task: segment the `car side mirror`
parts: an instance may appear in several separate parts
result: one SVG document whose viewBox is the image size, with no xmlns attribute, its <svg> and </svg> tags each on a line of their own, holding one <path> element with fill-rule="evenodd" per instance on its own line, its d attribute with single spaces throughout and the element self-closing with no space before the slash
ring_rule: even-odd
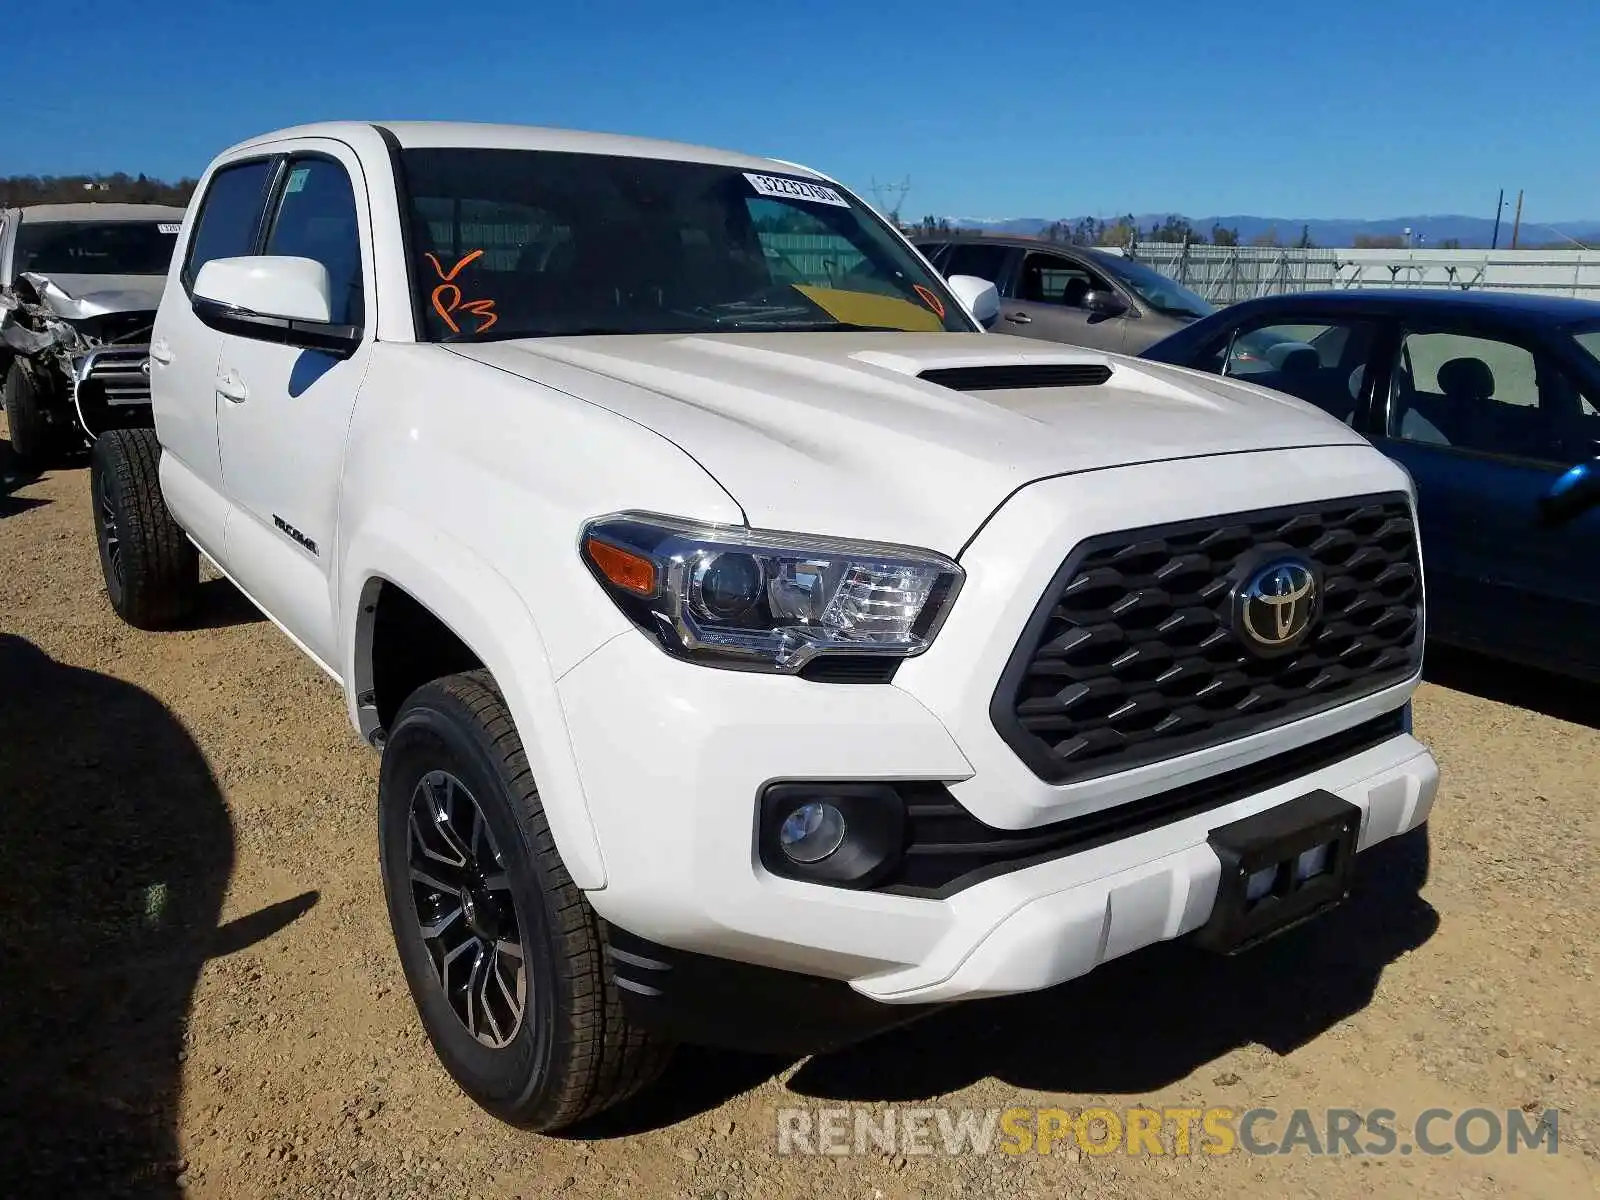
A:
<svg viewBox="0 0 1600 1200">
<path fill-rule="evenodd" d="M 348 354 L 360 344 L 361 329 L 331 322 L 331 287 L 326 266 L 312 259 L 288 256 L 244 256 L 211 260 L 203 265 L 193 285 L 192 305 L 197 317 L 210 328 L 248 338 Z"/>
<path fill-rule="evenodd" d="M 1080 306 L 1093 315 L 1108 317 L 1120 316 L 1127 311 L 1128 305 L 1113 292 L 1101 290 L 1091 290 L 1084 295 Z"/>
<path fill-rule="evenodd" d="M 985 329 L 991 328 L 999 316 L 999 296 L 996 286 L 991 282 L 971 275 L 955 275 L 946 279 L 950 289 Z"/>
<path fill-rule="evenodd" d="M 1546 525 L 1559 525 L 1580 515 L 1600 503 L 1600 457 L 1576 465 L 1559 477 L 1540 501 L 1541 517 Z"/>
</svg>

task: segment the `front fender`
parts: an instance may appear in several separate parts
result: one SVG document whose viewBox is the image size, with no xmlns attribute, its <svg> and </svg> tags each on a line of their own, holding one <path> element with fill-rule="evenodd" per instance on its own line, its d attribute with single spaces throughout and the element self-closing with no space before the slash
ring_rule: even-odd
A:
<svg viewBox="0 0 1600 1200">
<path fill-rule="evenodd" d="M 557 848 L 576 886 L 595 891 L 607 884 L 604 863 L 555 687 L 556 679 L 547 648 L 529 608 L 502 574 L 464 543 L 418 523 L 417 514 L 380 510 L 370 512 L 348 543 L 344 559 L 339 612 L 347 614 L 341 649 L 347 704 L 352 722 L 365 733 L 359 697 L 372 686 L 370 654 L 371 610 L 378 582 L 391 582 L 409 594 L 455 633 L 492 673 L 503 694 L 526 751 Z"/>
</svg>

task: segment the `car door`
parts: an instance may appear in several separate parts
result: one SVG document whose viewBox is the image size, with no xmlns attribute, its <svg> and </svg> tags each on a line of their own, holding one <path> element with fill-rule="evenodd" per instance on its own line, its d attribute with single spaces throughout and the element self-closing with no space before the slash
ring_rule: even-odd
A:
<svg viewBox="0 0 1600 1200">
<path fill-rule="evenodd" d="M 1544 518 L 1543 502 L 1558 479 L 1590 453 L 1573 433 L 1594 410 L 1566 369 L 1536 341 L 1517 332 L 1478 321 L 1405 321 L 1388 371 L 1386 420 L 1377 440 L 1382 449 L 1404 465 L 1416 481 L 1432 635 L 1445 642 L 1469 646 L 1515 660 L 1562 669 L 1600 669 L 1600 631 L 1593 564 L 1600 559 L 1600 512 L 1592 508 L 1554 523 Z"/>
<path fill-rule="evenodd" d="M 153 412 L 163 448 L 162 488 L 170 510 L 206 553 L 215 558 L 223 554 L 227 508 L 218 448 L 216 373 L 224 336 L 202 323 L 192 308 L 192 287 L 200 268 L 213 259 L 250 253 L 256 241 L 274 159 L 260 156 L 219 165 L 202 184 L 185 245 L 174 249 L 174 263 L 153 324 L 149 360 Z"/>
<path fill-rule="evenodd" d="M 346 434 L 373 340 L 367 300 L 372 293 L 371 235 L 366 222 L 365 182 L 355 155 L 341 144 L 321 140 L 292 144 L 277 171 L 259 244 L 261 253 L 311 258 L 328 269 L 333 322 L 362 330 L 360 348 L 348 356 L 230 333 L 224 338 L 214 386 L 221 397 L 218 424 L 223 478 L 232 507 L 227 527 L 227 553 L 237 581 L 317 658 L 330 665 L 336 655 L 336 613 L 332 565 L 336 556 L 338 500 Z"/>
<path fill-rule="evenodd" d="M 1104 275 L 1085 262 L 1059 252 L 1026 251 L 1012 287 L 1002 298 L 996 331 L 1087 347 L 1121 352 L 1126 342 L 1127 311 L 1131 311 L 1131 301 Z M 1105 315 L 1089 311 L 1081 301 L 1089 292 L 1108 292 L 1122 299 L 1128 308 L 1118 315 Z"/>
</svg>

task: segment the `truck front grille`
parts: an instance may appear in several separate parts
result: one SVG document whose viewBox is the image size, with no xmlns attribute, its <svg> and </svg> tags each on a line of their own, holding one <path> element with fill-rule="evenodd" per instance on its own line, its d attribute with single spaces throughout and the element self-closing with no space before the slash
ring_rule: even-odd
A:
<svg viewBox="0 0 1600 1200">
<path fill-rule="evenodd" d="M 1248 736 L 1374 693 L 1413 676 L 1421 664 L 1423 625 L 1421 567 L 1411 508 L 1404 494 L 1387 494 L 1236 514 L 1095 537 L 1077 546 L 1057 573 L 1012 655 L 991 703 L 991 718 L 1001 736 L 1042 780 L 1059 784 L 1110 774 Z M 1321 610 L 1303 641 L 1292 652 L 1266 657 L 1235 628 L 1233 593 L 1257 566 L 1292 555 L 1321 572 Z"/>
<path fill-rule="evenodd" d="M 85 401 L 113 406 L 126 405 L 147 405 L 151 402 L 150 379 L 143 366 L 148 358 L 148 347 L 144 345 L 100 347 L 90 352 L 77 367 L 79 396 Z"/>
</svg>

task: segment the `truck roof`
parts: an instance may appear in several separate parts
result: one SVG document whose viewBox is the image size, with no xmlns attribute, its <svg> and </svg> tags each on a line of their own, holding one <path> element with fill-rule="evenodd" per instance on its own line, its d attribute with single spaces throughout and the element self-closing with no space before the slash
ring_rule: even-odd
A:
<svg viewBox="0 0 1600 1200">
<path fill-rule="evenodd" d="M 374 126 L 390 131 L 402 148 L 461 147 L 495 149 L 544 150 L 699 162 L 750 170 L 799 173 L 834 182 L 819 171 L 786 161 L 679 142 L 617 134 L 515 124 L 432 121 L 335 121 L 293 126 L 253 137 L 228 148 L 228 154 L 287 138 L 324 137 L 349 141 L 352 135 L 370 134 Z"/>
<path fill-rule="evenodd" d="M 185 214 L 185 207 L 148 204 L 82 202 L 31 205 L 18 208 L 22 222 L 71 221 L 120 221 L 161 220 L 181 221 Z"/>
</svg>

